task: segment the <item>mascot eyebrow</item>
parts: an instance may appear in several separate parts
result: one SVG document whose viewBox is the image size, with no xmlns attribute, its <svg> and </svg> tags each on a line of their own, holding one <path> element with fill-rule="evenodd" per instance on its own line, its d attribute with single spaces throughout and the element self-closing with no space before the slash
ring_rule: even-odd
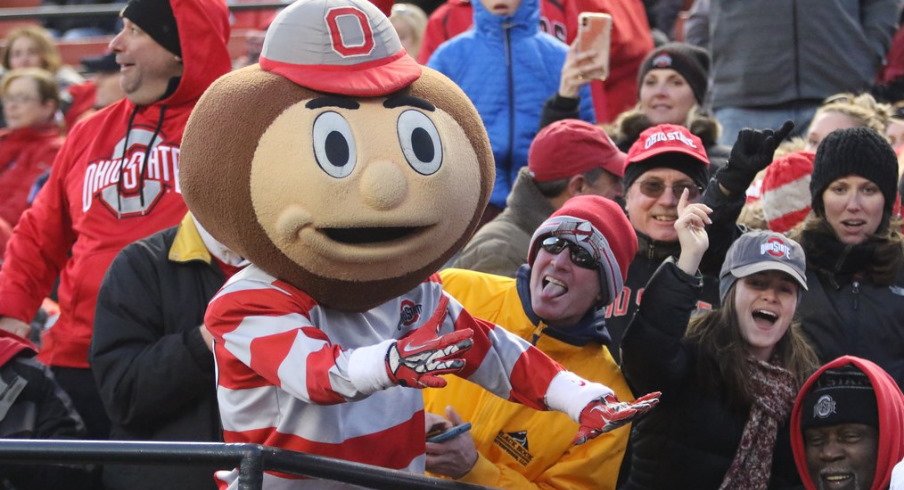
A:
<svg viewBox="0 0 904 490">
<path fill-rule="evenodd" d="M 326 107 L 337 107 L 352 110 L 359 109 L 360 105 L 357 101 L 351 98 L 338 96 L 322 96 L 324 97 L 319 97 L 309 100 L 305 105 L 306 108 L 311 109 L 316 109 Z"/>
<path fill-rule="evenodd" d="M 331 95 L 318 97 L 308 101 L 304 106 L 309 109 L 317 109 L 325 107 L 337 107 L 352 110 L 358 109 L 360 105 L 356 100 L 346 97 Z M 388 97 L 383 103 L 384 108 L 390 109 L 402 106 L 409 106 L 416 107 L 431 112 L 435 111 L 435 106 L 427 100 L 406 94 L 396 93 Z"/>
<path fill-rule="evenodd" d="M 417 97 L 405 94 L 401 94 L 397 93 L 389 96 L 383 103 L 384 108 L 390 109 L 402 106 L 410 106 L 419 108 L 431 112 L 435 111 L 435 106 L 427 100 Z"/>
</svg>

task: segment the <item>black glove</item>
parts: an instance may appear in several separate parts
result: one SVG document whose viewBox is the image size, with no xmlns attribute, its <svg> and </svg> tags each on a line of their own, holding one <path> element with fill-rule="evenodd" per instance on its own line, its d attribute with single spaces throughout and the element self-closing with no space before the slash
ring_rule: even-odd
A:
<svg viewBox="0 0 904 490">
<path fill-rule="evenodd" d="M 794 126 L 793 121 L 786 121 L 780 129 L 774 131 L 770 129 L 760 130 L 745 128 L 740 131 L 730 153 L 728 163 L 717 173 L 716 178 L 719 183 L 733 195 L 745 192 L 757 174 L 768 166 L 773 160 L 774 152 L 783 139 L 790 133 Z"/>
</svg>

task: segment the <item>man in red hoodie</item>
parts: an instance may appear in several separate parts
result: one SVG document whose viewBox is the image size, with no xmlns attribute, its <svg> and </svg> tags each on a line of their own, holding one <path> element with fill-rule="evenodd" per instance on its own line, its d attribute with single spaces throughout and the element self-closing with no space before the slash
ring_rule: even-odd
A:
<svg viewBox="0 0 904 490">
<path fill-rule="evenodd" d="M 795 462 L 806 490 L 821 489 L 888 490 L 893 467 L 904 457 L 904 396 L 891 376 L 874 363 L 854 356 L 843 356 L 823 366 L 805 382 L 796 399 L 791 416 L 791 438 Z"/>
<path fill-rule="evenodd" d="M 195 103 L 211 82 L 231 69 L 226 43 L 229 37 L 228 13 L 224 0 L 131 0 L 122 12 L 124 28 L 109 44 L 121 69 L 121 85 L 127 97 L 75 125 L 55 160 L 50 177 L 31 208 L 23 215 L 7 248 L 0 279 L 0 329 L 20 335 L 27 333 L 27 324 L 59 275 L 60 318 L 43 336 L 39 360 L 51 366 L 61 386 L 69 393 L 93 437 L 105 438 L 110 426 L 96 389 L 88 361 L 97 292 L 103 276 L 114 256 L 127 244 L 180 222 L 186 211 L 178 182 L 180 145 L 184 126 Z"/>
</svg>

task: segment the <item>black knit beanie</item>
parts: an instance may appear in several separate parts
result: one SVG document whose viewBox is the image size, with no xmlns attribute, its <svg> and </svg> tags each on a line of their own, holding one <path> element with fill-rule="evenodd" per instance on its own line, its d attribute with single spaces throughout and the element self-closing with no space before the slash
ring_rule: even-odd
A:
<svg viewBox="0 0 904 490">
<path fill-rule="evenodd" d="M 883 223 L 887 223 L 896 199 L 898 170 L 897 159 L 894 151 L 888 141 L 873 129 L 863 127 L 834 130 L 825 137 L 817 148 L 812 176 L 810 181 L 811 203 L 812 208 L 818 216 L 824 216 L 823 192 L 834 181 L 849 175 L 855 175 L 865 178 L 878 186 L 884 197 Z"/>
<path fill-rule="evenodd" d="M 710 65 L 710 56 L 706 50 L 686 43 L 673 42 L 665 44 L 649 53 L 640 66 L 638 77 L 638 91 L 642 84 L 643 78 L 651 69 L 672 69 L 678 72 L 687 82 L 691 88 L 698 104 L 703 105 L 708 83 L 708 76 Z"/>
<path fill-rule="evenodd" d="M 181 57 L 181 48 L 176 20 L 169 0 L 130 0 L 121 13 L 121 17 L 128 19 L 139 27 L 160 45 L 172 53 Z"/>
<path fill-rule="evenodd" d="M 849 366 L 841 369 L 830 369 L 821 374 L 817 381 L 803 399 L 801 413 L 801 428 L 805 430 L 809 428 L 830 426 L 849 423 L 858 423 L 878 428 L 878 406 L 875 392 L 867 375 L 855 367 Z"/>
</svg>

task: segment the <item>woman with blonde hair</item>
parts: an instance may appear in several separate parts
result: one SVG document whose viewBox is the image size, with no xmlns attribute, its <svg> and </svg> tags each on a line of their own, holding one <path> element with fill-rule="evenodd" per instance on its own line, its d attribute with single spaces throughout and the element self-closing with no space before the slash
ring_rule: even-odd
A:
<svg viewBox="0 0 904 490">
<path fill-rule="evenodd" d="M 892 107 L 888 104 L 877 102 L 873 96 L 867 93 L 857 95 L 849 93 L 840 93 L 827 98 L 817 110 L 808 128 L 806 135 L 806 151 L 815 152 L 821 141 L 831 132 L 838 129 L 858 127 L 868 127 L 883 135 L 885 134 L 892 115 Z"/>
<path fill-rule="evenodd" d="M 417 59 L 421 46 L 428 19 L 424 11 L 416 5 L 407 3 L 397 3 L 392 6 L 391 14 L 389 19 L 396 31 L 403 46 L 409 55 Z"/>
<path fill-rule="evenodd" d="M 73 95 L 67 90 L 70 86 L 83 83 L 85 79 L 73 68 L 63 64 L 61 56 L 48 31 L 38 26 L 26 26 L 11 31 L 5 39 L 5 48 L 2 55 L 2 63 L 3 71 L 7 71 L 24 68 L 38 68 L 43 69 L 51 73 L 58 87 L 61 114 L 65 115 L 70 107 L 74 105 Z"/>
<path fill-rule="evenodd" d="M 9 32 L 5 40 L 5 48 L 2 59 L 2 65 L 5 70 L 10 70 L 20 68 L 42 68 L 53 74 L 61 88 L 65 88 L 70 85 L 83 82 L 84 78 L 75 70 L 71 67 L 64 65 L 60 53 L 47 30 L 37 26 L 25 26 Z"/>
</svg>

